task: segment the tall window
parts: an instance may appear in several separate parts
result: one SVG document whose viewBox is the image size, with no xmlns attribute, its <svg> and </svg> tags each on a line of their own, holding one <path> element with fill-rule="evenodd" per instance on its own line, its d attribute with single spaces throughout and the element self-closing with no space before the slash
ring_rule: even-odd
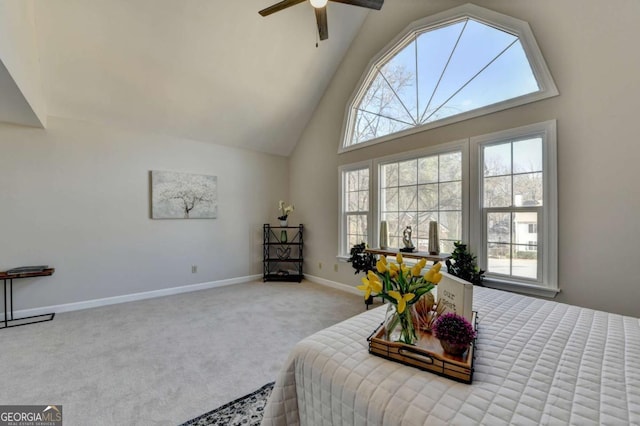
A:
<svg viewBox="0 0 640 426">
<path fill-rule="evenodd" d="M 556 285 L 556 266 L 554 261 L 557 242 L 556 223 L 557 219 L 556 194 L 555 122 L 548 122 L 472 139 L 472 150 L 476 155 L 478 178 L 477 195 L 479 209 L 475 222 L 479 227 L 479 260 L 487 272 L 487 277 L 552 288 Z"/>
<path fill-rule="evenodd" d="M 528 25 L 524 22 L 472 5 L 465 5 L 412 24 L 407 32 L 390 48 L 380 53 L 370 67 L 353 97 L 344 132 L 343 150 L 356 147 L 363 143 L 386 140 L 385 136 L 427 129 L 556 95 L 557 91 Z"/>
<path fill-rule="evenodd" d="M 341 169 L 341 183 L 342 191 L 341 210 L 342 214 L 341 227 L 341 255 L 348 255 L 351 247 L 356 244 L 364 242 L 369 244 L 369 223 L 370 201 L 370 184 L 369 173 L 370 169 L 367 162 L 367 166 L 359 165 Z"/>
<path fill-rule="evenodd" d="M 429 222 L 436 221 L 439 225 L 440 251 L 451 252 L 453 248 L 453 242 L 462 238 L 462 153 L 457 151 L 448 153 L 439 154 L 380 164 L 379 180 L 380 194 L 380 218 L 388 223 L 389 241 L 390 247 L 403 247 L 402 240 L 403 231 L 409 225 L 412 229 L 412 240 L 419 251 L 428 251 Z"/>
</svg>

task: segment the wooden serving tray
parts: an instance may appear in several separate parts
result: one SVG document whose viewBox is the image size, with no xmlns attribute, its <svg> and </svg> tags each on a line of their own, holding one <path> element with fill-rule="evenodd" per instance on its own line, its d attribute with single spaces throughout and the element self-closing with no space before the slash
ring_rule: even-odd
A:
<svg viewBox="0 0 640 426">
<path fill-rule="evenodd" d="M 368 339 L 369 343 L 369 353 L 440 375 L 464 383 L 471 384 L 473 375 L 474 353 L 476 342 L 472 343 L 467 351 L 460 356 L 456 356 L 445 353 L 438 339 L 428 332 L 417 331 L 418 339 L 415 345 L 408 345 L 404 343 L 390 341 L 385 339 L 385 329 L 382 323 Z M 477 331 L 476 314 L 474 310 L 472 320 L 473 326 Z"/>
</svg>

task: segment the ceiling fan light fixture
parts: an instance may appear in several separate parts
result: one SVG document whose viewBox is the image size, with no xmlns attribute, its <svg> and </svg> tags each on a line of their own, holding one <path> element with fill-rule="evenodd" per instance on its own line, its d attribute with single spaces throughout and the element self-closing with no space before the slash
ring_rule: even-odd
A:
<svg viewBox="0 0 640 426">
<path fill-rule="evenodd" d="M 321 8 L 325 7 L 328 1 L 329 0 L 309 0 L 311 4 L 314 8 Z"/>
</svg>

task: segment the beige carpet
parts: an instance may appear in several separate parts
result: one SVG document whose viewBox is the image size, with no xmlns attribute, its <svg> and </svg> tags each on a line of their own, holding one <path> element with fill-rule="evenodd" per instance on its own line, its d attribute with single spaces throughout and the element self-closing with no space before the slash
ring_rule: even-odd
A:
<svg viewBox="0 0 640 426">
<path fill-rule="evenodd" d="M 56 315 L 54 321 L 0 331 L 0 404 L 63 404 L 64 425 L 177 425 L 252 391 L 275 379 L 293 345 L 306 336 L 363 311 L 365 307 L 361 297 L 310 283 L 268 283 L 256 282 L 173 296 Z"/>
</svg>

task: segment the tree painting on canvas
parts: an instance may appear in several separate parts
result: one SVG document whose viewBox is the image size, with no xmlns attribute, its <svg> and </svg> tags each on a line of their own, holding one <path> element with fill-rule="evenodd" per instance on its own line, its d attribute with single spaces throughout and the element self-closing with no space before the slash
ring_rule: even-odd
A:
<svg viewBox="0 0 640 426">
<path fill-rule="evenodd" d="M 217 176 L 193 174 L 164 171 L 151 171 L 152 219 L 217 219 Z"/>
</svg>

